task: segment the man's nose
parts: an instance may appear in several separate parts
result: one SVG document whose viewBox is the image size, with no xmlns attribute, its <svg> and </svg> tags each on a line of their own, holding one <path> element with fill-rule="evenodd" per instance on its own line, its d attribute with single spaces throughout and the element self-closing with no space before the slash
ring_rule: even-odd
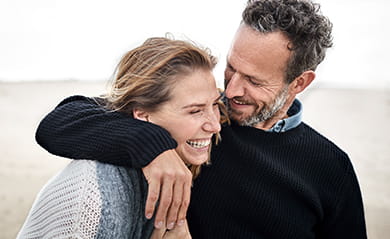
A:
<svg viewBox="0 0 390 239">
<path fill-rule="evenodd" d="M 236 72 L 235 72 L 230 79 L 230 80 L 227 81 L 225 92 L 226 97 L 230 99 L 236 97 L 240 97 L 244 95 L 244 87 L 242 83 L 240 74 Z"/>
</svg>

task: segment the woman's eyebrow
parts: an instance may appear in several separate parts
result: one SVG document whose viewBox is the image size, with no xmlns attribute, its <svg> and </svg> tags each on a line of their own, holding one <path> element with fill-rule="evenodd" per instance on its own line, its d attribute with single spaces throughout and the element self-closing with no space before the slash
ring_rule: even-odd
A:
<svg viewBox="0 0 390 239">
<path fill-rule="evenodd" d="M 194 107 L 203 107 L 207 105 L 204 103 L 191 103 L 193 104 L 186 105 L 181 108 L 184 109 Z M 218 95 L 214 101 L 215 102 L 219 101 L 222 97 L 222 95 L 218 94 Z"/>
<path fill-rule="evenodd" d="M 220 99 L 224 96 L 222 94 L 218 94 L 218 97 L 216 98 L 214 102 L 216 102 L 220 100 L 222 100 Z"/>
<path fill-rule="evenodd" d="M 184 109 L 194 107 L 202 107 L 206 105 L 207 104 L 201 103 L 191 103 L 193 104 L 186 105 L 181 108 Z"/>
</svg>

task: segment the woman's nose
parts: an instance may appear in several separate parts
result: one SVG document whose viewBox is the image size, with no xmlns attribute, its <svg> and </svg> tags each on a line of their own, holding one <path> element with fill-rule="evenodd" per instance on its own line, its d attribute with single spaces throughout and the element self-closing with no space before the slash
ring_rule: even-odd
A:
<svg viewBox="0 0 390 239">
<path fill-rule="evenodd" d="M 219 111 L 215 112 L 213 112 L 215 111 L 211 112 L 207 118 L 207 120 L 205 124 L 204 125 L 204 130 L 209 132 L 216 133 L 220 131 L 221 130 L 220 119 L 220 115 Z"/>
</svg>

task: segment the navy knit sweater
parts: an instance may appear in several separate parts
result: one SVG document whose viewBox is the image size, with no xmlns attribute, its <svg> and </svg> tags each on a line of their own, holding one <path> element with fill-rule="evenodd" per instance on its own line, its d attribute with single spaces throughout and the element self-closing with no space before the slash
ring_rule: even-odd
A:
<svg viewBox="0 0 390 239">
<path fill-rule="evenodd" d="M 351 163 L 346 154 L 329 141 L 320 135 L 308 126 L 303 123 L 296 128 L 284 133 L 270 133 L 251 127 L 244 127 L 236 126 L 226 127 L 221 131 L 222 143 L 212 150 L 212 165 L 203 168 L 199 178 L 195 179 L 189 212 L 189 223 L 191 232 L 194 238 L 281 238 L 287 239 L 320 238 L 366 238 L 364 215 L 360 191 Z"/>
<path fill-rule="evenodd" d="M 253 128 L 234 125 L 222 127 L 222 143 L 213 147 L 211 165 L 203 167 L 201 174 L 194 183 L 188 215 L 189 226 L 193 238 L 265 238 L 269 239 L 318 238 L 366 238 L 365 222 L 361 195 L 356 176 L 348 156 L 335 145 L 302 122 L 298 127 L 283 133 L 272 133 Z M 37 131 L 36 138 L 39 144 L 53 154 L 78 159 L 93 159 L 108 163 L 133 167 L 141 167 L 147 164 L 156 156 L 167 149 L 176 147 L 176 143 L 165 130 L 157 126 L 133 119 L 125 115 L 104 110 L 91 99 L 79 96 L 66 99 L 42 121 Z"/>
</svg>

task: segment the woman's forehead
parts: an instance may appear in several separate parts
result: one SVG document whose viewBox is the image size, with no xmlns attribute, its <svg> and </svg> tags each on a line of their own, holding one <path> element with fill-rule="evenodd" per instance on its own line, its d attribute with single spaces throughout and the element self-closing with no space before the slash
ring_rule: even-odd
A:
<svg viewBox="0 0 390 239">
<path fill-rule="evenodd" d="M 189 74 L 181 76 L 180 79 L 177 79 L 174 87 L 173 87 L 171 92 L 173 101 L 177 101 L 180 105 L 197 104 L 206 104 L 211 101 L 215 101 L 215 100 L 219 95 L 216 85 L 214 77 L 211 71 L 203 70 L 197 70 Z"/>
</svg>

